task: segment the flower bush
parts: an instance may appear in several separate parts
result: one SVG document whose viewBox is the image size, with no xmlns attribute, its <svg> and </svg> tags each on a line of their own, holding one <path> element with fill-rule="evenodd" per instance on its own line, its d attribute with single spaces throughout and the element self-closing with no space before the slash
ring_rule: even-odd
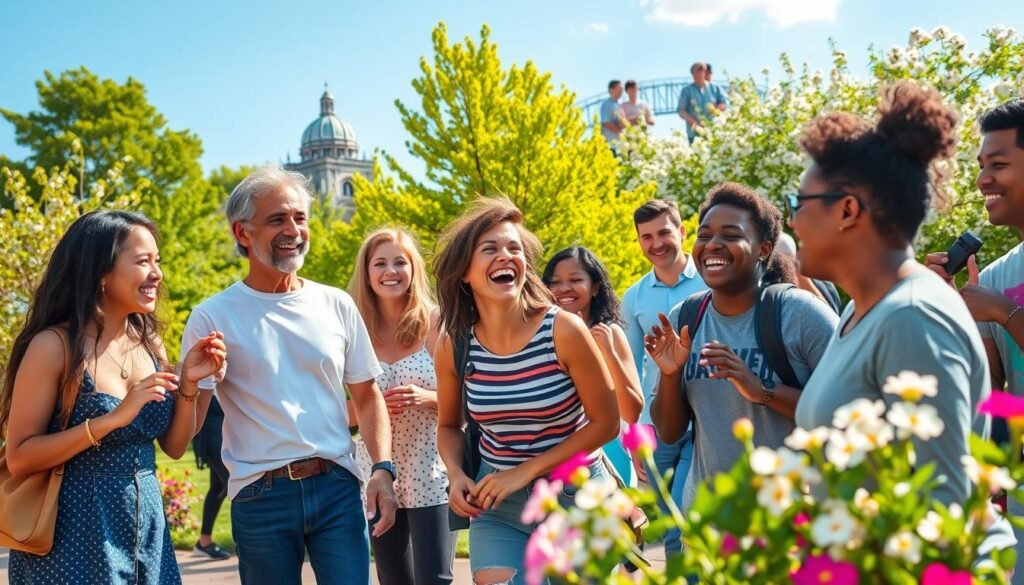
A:
<svg viewBox="0 0 1024 585">
<path fill-rule="evenodd" d="M 677 200 L 684 214 L 693 213 L 711 186 L 728 179 L 749 184 L 781 205 L 783 195 L 796 189 L 805 164 L 798 142 L 802 126 L 823 112 L 837 109 L 873 117 L 880 87 L 904 78 L 935 88 L 961 116 L 957 156 L 940 168 L 951 179 L 945 188 L 947 205 L 928 219 L 916 246 L 920 251 L 944 250 L 967 228 L 979 233 L 986 243 L 980 254 L 981 265 L 996 258 L 1017 243 L 1016 233 L 987 225 L 982 198 L 974 184 L 977 171 L 976 158 L 981 138 L 975 121 L 980 113 L 1024 90 L 1024 39 L 1013 28 L 995 27 L 985 32 L 986 46 L 972 52 L 963 37 L 942 26 L 931 31 L 911 30 L 906 44 L 886 50 L 869 48 L 869 76 L 860 79 L 849 72 L 846 53 L 833 46 L 831 71 L 812 71 L 806 64 L 799 70 L 785 53 L 780 58 L 782 75 L 776 82 L 765 68 L 763 80 L 733 78 L 730 87 L 731 108 L 716 114 L 712 123 L 698 130 L 698 137 L 691 146 L 683 130 L 665 138 L 649 138 L 641 131 L 628 132 L 620 172 L 622 186 L 631 190 L 653 183 L 659 196 Z"/>
<path fill-rule="evenodd" d="M 664 570 L 654 570 L 639 559 L 623 520 L 633 502 L 653 503 L 653 493 L 623 492 L 605 480 L 585 479 L 577 471 L 559 470 L 579 488 L 572 509 L 561 509 L 556 498 L 561 480 L 537 490 L 527 508 L 533 522 L 548 514 L 529 541 L 526 562 L 530 583 L 539 583 L 546 574 L 570 583 L 619 583 L 615 565 L 629 559 L 641 568 L 643 584 L 681 583 L 686 576 L 711 584 L 831 584 L 886 583 L 899 584 L 1008 583 L 1006 571 L 1014 566 L 1013 548 L 991 552 L 991 562 L 979 563 L 979 549 L 992 523 L 1003 521 L 990 496 L 1007 489 L 1014 498 L 1024 495 L 1016 486 L 1024 482 L 1024 468 L 1019 457 L 1024 426 L 1024 399 L 996 392 L 981 406 L 981 412 L 1009 419 L 1013 440 L 1007 451 L 980 437 L 971 437 L 971 454 L 963 456 L 963 465 L 974 487 L 967 500 L 946 505 L 932 496 L 944 479 L 935 475 L 933 463 L 917 466 L 912 438 L 927 442 L 946 430 L 936 408 L 921 401 L 936 394 L 936 378 L 905 372 L 889 378 L 882 391 L 894 397 L 888 409 L 882 400 L 858 399 L 835 411 L 832 427 L 795 430 L 778 449 L 754 446 L 751 421 L 740 419 L 732 432 L 744 446 L 744 454 L 729 472 L 721 473 L 698 487 L 695 499 L 685 514 L 671 501 L 664 478 L 652 478 L 671 512 L 653 523 L 655 534 L 675 525 L 681 528 L 685 552 L 667 560 Z M 632 427 L 623 441 L 653 467 L 651 431 Z"/>
<path fill-rule="evenodd" d="M 195 485 L 189 480 L 190 470 L 183 470 L 183 477 L 179 479 L 173 476 L 169 471 L 158 469 L 157 476 L 161 489 L 166 521 L 174 539 L 182 533 L 189 533 L 199 528 L 199 523 L 192 511 L 192 506 L 198 502 L 198 497 Z"/>
</svg>

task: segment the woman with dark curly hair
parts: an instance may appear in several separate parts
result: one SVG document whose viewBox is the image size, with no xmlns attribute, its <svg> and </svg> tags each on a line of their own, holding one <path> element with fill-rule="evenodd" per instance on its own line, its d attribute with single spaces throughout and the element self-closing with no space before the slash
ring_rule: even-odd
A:
<svg viewBox="0 0 1024 585">
<path fill-rule="evenodd" d="M 607 269 L 591 251 L 582 246 L 571 246 L 555 254 L 546 266 L 541 279 L 553 295 L 556 303 L 561 309 L 579 315 L 589 327 L 612 376 L 621 419 L 626 423 L 636 423 L 643 408 L 643 396 L 632 353 L 622 325 L 621 305 L 612 287 Z M 617 438 L 605 445 L 605 452 L 618 473 L 627 484 L 633 485 L 633 466 L 630 457 Z"/>
<path fill-rule="evenodd" d="M 819 369 L 806 385 L 795 415 L 801 428 L 831 426 L 835 410 L 858 398 L 896 402 L 899 396 L 882 391 L 888 378 L 906 370 L 937 378 L 937 393 L 923 398 L 921 403 L 935 410 L 946 429 L 930 441 L 915 441 L 918 464 L 934 463 L 936 475 L 947 479 L 934 490 L 934 496 L 946 504 L 965 501 L 972 488 L 960 459 L 969 453 L 968 440 L 972 431 L 987 434 L 987 418 L 978 414 L 977 406 L 990 393 L 989 370 L 981 338 L 962 299 L 935 274 L 915 260 L 912 243 L 941 180 L 932 171 L 932 162 L 954 154 L 956 117 L 935 92 L 904 81 L 883 92 L 877 124 L 871 125 L 853 114 L 838 112 L 823 115 L 806 126 L 801 144 L 813 161 L 803 176 L 798 193 L 789 196 L 790 223 L 801 243 L 798 253 L 801 271 L 809 277 L 833 281 L 852 296 Z M 1014 540 L 1006 521 L 993 523 L 983 551 L 1012 545 Z"/>
</svg>

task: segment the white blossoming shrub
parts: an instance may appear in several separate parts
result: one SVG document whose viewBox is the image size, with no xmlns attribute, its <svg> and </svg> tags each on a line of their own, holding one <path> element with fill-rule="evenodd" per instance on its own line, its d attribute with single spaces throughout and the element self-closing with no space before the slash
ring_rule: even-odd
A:
<svg viewBox="0 0 1024 585">
<path fill-rule="evenodd" d="M 907 44 L 884 50 L 869 48 L 869 75 L 863 79 L 849 73 L 846 53 L 833 47 L 833 63 L 830 72 L 812 71 L 805 65 L 799 70 L 784 53 L 780 58 L 783 75 L 779 81 L 770 80 L 767 68 L 763 83 L 753 79 L 734 79 L 730 89 L 731 107 L 716 117 L 690 146 L 683 130 L 665 138 L 649 139 L 641 132 L 629 132 L 620 174 L 623 187 L 633 189 L 646 184 L 654 184 L 660 197 L 677 200 L 685 215 L 694 212 L 711 186 L 728 179 L 753 186 L 781 206 L 783 195 L 796 190 L 805 164 L 798 145 L 802 126 L 824 111 L 841 110 L 873 117 L 880 87 L 901 79 L 913 79 L 940 92 L 961 117 L 960 138 L 957 157 L 938 168 L 950 178 L 946 186 L 947 204 L 929 217 L 918 241 L 919 252 L 946 249 L 961 232 L 970 228 L 987 242 L 980 255 L 983 266 L 1017 243 L 1013 233 L 987 225 L 982 200 L 974 184 L 977 171 L 976 157 L 981 140 L 976 121 L 979 114 L 1015 95 L 1024 95 L 1024 39 L 1012 28 L 996 27 L 986 31 L 987 46 L 975 51 L 969 49 L 963 37 L 942 26 L 932 31 L 911 30 Z"/>
</svg>

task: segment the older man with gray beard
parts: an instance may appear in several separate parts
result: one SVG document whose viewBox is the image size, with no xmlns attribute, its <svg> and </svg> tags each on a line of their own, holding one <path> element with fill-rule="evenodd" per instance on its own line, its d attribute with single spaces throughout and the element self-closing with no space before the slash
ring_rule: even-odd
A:
<svg viewBox="0 0 1024 585">
<path fill-rule="evenodd" d="M 366 536 L 367 518 L 379 518 L 372 530 L 378 536 L 393 525 L 397 504 L 393 489 L 394 468 L 390 461 L 391 432 L 386 405 L 373 379 L 381 373 L 365 326 L 352 299 L 345 292 L 297 276 L 309 247 L 308 219 L 310 199 L 303 175 L 268 166 L 251 174 L 234 189 L 226 203 L 226 214 L 240 254 L 249 260 L 248 276 L 194 308 L 182 337 L 186 347 L 213 330 L 223 331 L 232 358 L 222 381 L 206 380 L 200 387 L 215 391 L 224 411 L 223 460 L 230 473 L 228 491 L 241 580 L 243 584 L 300 584 L 302 564 L 307 552 L 318 583 L 366 585 L 369 578 L 369 551 Z M 362 435 L 374 464 L 369 479 L 361 478 L 354 456 L 346 404 L 346 387 L 351 395 Z M 361 482 L 366 480 L 366 517 L 362 514 Z"/>
</svg>

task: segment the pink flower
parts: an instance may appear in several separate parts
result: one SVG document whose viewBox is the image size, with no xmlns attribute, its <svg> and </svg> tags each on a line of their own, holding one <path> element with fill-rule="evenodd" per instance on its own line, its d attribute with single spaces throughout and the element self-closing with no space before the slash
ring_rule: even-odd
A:
<svg viewBox="0 0 1024 585">
<path fill-rule="evenodd" d="M 521 515 L 521 521 L 525 524 L 531 524 L 543 520 L 549 511 L 553 510 L 558 504 L 558 497 L 563 487 L 563 482 L 556 480 L 549 482 L 546 479 L 540 478 L 535 483 L 532 489 L 531 495 L 525 506 Z"/>
<path fill-rule="evenodd" d="M 920 580 L 921 585 L 971 585 L 971 574 L 967 571 L 952 571 L 946 566 L 937 562 L 929 565 L 924 571 Z"/>
<path fill-rule="evenodd" d="M 586 470 L 589 465 L 590 461 L 588 454 L 584 452 L 579 452 L 568 459 L 559 465 L 551 472 L 550 476 L 551 480 L 560 481 L 564 484 L 581 485 L 588 477 L 579 478 L 581 468 Z"/>
<path fill-rule="evenodd" d="M 535 529 L 528 540 L 524 560 L 526 572 L 526 581 L 528 585 L 541 585 L 549 572 L 559 575 L 565 575 L 574 569 L 573 564 L 574 550 L 581 535 L 580 530 L 568 526 L 568 522 L 564 515 L 556 512 L 552 514 Z"/>
<path fill-rule="evenodd" d="M 720 553 L 722 557 L 726 558 L 739 551 L 739 543 L 736 537 L 730 533 L 724 533 L 720 547 Z"/>
<path fill-rule="evenodd" d="M 847 562 L 836 562 L 826 555 L 813 555 L 806 558 L 800 568 L 791 574 L 791 578 L 794 585 L 820 585 L 824 584 L 835 585 L 857 585 L 859 581 L 859 575 L 855 566 Z"/>
<path fill-rule="evenodd" d="M 645 456 L 653 451 L 656 444 L 656 437 L 654 429 L 651 425 L 643 424 L 633 424 L 628 426 L 622 434 L 621 440 L 624 448 L 632 454 L 638 454 Z"/>
<path fill-rule="evenodd" d="M 810 523 L 810 517 L 804 512 L 800 512 L 794 517 L 793 524 L 796 528 L 806 525 Z M 807 541 L 801 532 L 797 531 L 795 537 L 796 545 L 800 548 L 806 547 Z"/>
<path fill-rule="evenodd" d="M 983 414 L 988 414 L 997 417 L 1007 419 L 1015 419 L 1024 418 L 1024 398 L 1018 397 L 1003 391 L 993 390 L 989 397 L 979 406 L 979 412 Z"/>
</svg>

